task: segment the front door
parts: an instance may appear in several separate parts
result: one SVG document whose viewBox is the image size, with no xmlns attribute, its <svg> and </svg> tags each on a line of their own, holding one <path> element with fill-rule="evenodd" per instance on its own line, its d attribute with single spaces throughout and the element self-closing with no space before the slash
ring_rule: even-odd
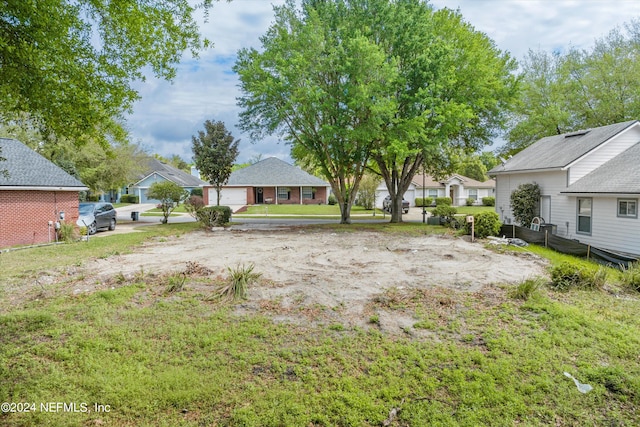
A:
<svg viewBox="0 0 640 427">
<path fill-rule="evenodd" d="M 263 188 L 262 187 L 258 187 L 257 189 L 256 187 L 256 203 L 259 204 L 263 204 L 264 202 Z"/>
</svg>

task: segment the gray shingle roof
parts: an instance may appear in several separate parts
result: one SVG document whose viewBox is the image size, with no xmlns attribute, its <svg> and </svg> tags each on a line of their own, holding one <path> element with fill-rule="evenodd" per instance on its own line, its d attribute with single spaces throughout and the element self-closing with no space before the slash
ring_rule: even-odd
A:
<svg viewBox="0 0 640 427">
<path fill-rule="evenodd" d="M 544 169 L 557 169 L 565 167 L 582 156 L 634 124 L 639 122 L 635 120 L 586 130 L 546 137 L 539 140 L 514 156 L 502 165 L 497 166 L 489 171 L 489 175 L 519 171 L 530 171 Z"/>
<path fill-rule="evenodd" d="M 199 187 L 207 184 L 206 182 L 186 172 L 165 163 L 153 157 L 149 157 L 146 162 L 146 167 L 136 183 L 136 184 L 155 172 L 182 187 Z"/>
<path fill-rule="evenodd" d="M 263 160 L 245 168 L 234 171 L 230 177 L 227 186 L 330 186 L 327 182 L 308 173 L 295 166 L 276 158 L 272 157 Z"/>
<path fill-rule="evenodd" d="M 568 187 L 563 193 L 593 193 L 626 194 L 640 194 L 640 143 L 638 143 L 594 170 Z"/>
<path fill-rule="evenodd" d="M 0 186 L 7 187 L 28 187 L 75 188 L 79 191 L 88 189 L 84 184 L 53 163 L 19 141 L 7 138 L 0 138 L 1 157 L 3 157 L 7 160 L 0 162 L 0 170 L 6 170 L 9 174 L 8 178 L 0 174 Z"/>
</svg>

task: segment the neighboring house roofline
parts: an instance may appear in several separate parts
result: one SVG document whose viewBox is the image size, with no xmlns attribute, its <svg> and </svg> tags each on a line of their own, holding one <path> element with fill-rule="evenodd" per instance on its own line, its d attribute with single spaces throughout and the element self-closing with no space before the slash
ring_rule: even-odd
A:
<svg viewBox="0 0 640 427">
<path fill-rule="evenodd" d="M 89 190 L 89 188 L 85 186 L 86 187 L 59 187 L 53 186 L 49 187 L 45 186 L 0 186 L 0 190 L 9 191 L 21 191 L 19 190 L 26 191 L 70 191 L 74 192 L 85 191 Z"/>
<path fill-rule="evenodd" d="M 128 185 L 130 187 L 139 187 L 139 184 L 155 174 L 156 174 L 165 180 L 173 182 L 182 187 L 202 187 L 208 183 L 186 172 L 152 157 L 150 157 L 142 162 L 146 162 L 146 166 L 144 169 L 144 175 L 139 175 L 140 177 L 134 182 Z"/>
</svg>

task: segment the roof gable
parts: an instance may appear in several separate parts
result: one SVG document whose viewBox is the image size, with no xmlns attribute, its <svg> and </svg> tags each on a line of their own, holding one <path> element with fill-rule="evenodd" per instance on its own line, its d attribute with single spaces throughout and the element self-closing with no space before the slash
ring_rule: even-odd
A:
<svg viewBox="0 0 640 427">
<path fill-rule="evenodd" d="M 634 120 L 606 126 L 542 138 L 520 152 L 501 165 L 497 166 L 489 171 L 489 174 L 498 174 L 507 172 L 528 171 L 551 169 L 560 169 L 565 167 L 632 126 L 640 126 L 638 120 Z"/>
<path fill-rule="evenodd" d="M 597 193 L 630 194 L 640 194 L 640 169 L 638 166 L 640 163 L 640 143 L 638 143 L 594 170 L 568 187 L 565 193 Z"/>
<path fill-rule="evenodd" d="M 5 187 L 50 187 L 55 190 L 62 187 L 76 189 L 80 191 L 88 189 L 83 183 L 47 159 L 18 140 L 6 138 L 0 138 L 1 156 L 7 160 L 0 162 L 0 170 L 5 170 L 9 173 L 7 177 L 0 173 L 0 186 Z"/>
<path fill-rule="evenodd" d="M 171 181 L 182 187 L 200 187 L 206 185 L 207 183 L 199 178 L 188 173 L 163 162 L 153 157 L 149 157 L 146 162 L 146 167 L 143 174 L 139 177 L 138 181 L 133 186 L 139 185 L 148 178 L 154 174 L 157 174 L 166 180 Z"/>
<path fill-rule="evenodd" d="M 226 186 L 330 186 L 327 182 L 310 174 L 295 166 L 274 157 L 270 157 L 245 168 L 233 171 Z"/>
</svg>

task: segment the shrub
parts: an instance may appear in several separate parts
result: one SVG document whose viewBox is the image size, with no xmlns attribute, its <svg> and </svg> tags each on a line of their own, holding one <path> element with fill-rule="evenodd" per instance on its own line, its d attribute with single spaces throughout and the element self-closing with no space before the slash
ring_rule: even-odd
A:
<svg viewBox="0 0 640 427">
<path fill-rule="evenodd" d="M 205 205 L 202 197 L 195 195 L 193 195 L 186 199 L 184 203 L 185 209 L 191 216 L 197 219 L 197 211 L 205 207 Z"/>
<path fill-rule="evenodd" d="M 495 206 L 495 197 L 491 196 L 487 196 L 489 197 L 484 197 L 482 198 L 482 202 L 484 206 Z"/>
<path fill-rule="evenodd" d="M 499 234 L 501 226 L 499 215 L 495 212 L 481 212 L 481 213 L 474 215 L 474 233 L 476 238 L 484 238 L 488 236 L 495 236 Z M 471 234 L 471 224 L 466 222 L 465 227 L 467 234 Z"/>
<path fill-rule="evenodd" d="M 456 208 L 448 205 L 438 205 L 437 207 L 433 209 L 432 214 L 435 216 L 437 216 L 445 218 L 449 218 L 454 216 L 457 212 Z"/>
<path fill-rule="evenodd" d="M 190 193 L 192 196 L 196 196 L 203 197 L 203 189 L 201 188 L 193 188 Z"/>
<path fill-rule="evenodd" d="M 60 227 L 57 232 L 59 241 L 68 242 L 73 242 L 79 240 L 79 232 L 76 227 L 74 223 L 62 221 L 60 224 Z"/>
<path fill-rule="evenodd" d="M 437 206 L 451 206 L 452 202 L 452 199 L 449 197 L 438 197 L 435 199 L 436 205 Z"/>
<path fill-rule="evenodd" d="M 99 201 L 99 195 L 89 194 L 86 197 L 86 201 L 91 202 L 95 202 Z"/>
<path fill-rule="evenodd" d="M 466 201 L 466 206 L 473 206 L 475 202 L 475 199 L 471 198 L 467 198 Z"/>
<path fill-rule="evenodd" d="M 623 269 L 621 277 L 621 281 L 624 286 L 636 292 L 640 292 L 640 262 L 633 263 L 629 263 L 628 267 Z"/>
<path fill-rule="evenodd" d="M 424 198 L 418 197 L 415 199 L 415 203 L 417 207 L 426 207 L 431 206 L 432 202 L 433 204 L 433 199 L 429 197 Z"/>
<path fill-rule="evenodd" d="M 593 290 L 602 289 L 606 283 L 607 273 L 605 267 L 600 267 L 594 270 L 589 270 L 567 262 L 564 262 L 552 268 L 551 273 L 551 287 L 557 290 L 564 291 L 574 288 Z"/>
<path fill-rule="evenodd" d="M 441 218 L 441 223 L 450 227 L 457 228 L 458 224 L 454 217 L 457 212 L 456 208 L 446 205 L 441 205 L 434 208 L 432 212 L 433 216 Z"/>
<path fill-rule="evenodd" d="M 138 196 L 131 194 L 122 194 L 120 198 L 121 203 L 132 203 L 136 204 L 139 202 L 138 198 L 139 200 Z"/>
<path fill-rule="evenodd" d="M 328 198 L 328 204 L 331 205 L 336 205 L 337 203 L 337 199 L 335 195 L 334 194 L 330 194 Z"/>
<path fill-rule="evenodd" d="M 200 222 L 203 227 L 208 228 L 222 226 L 230 222 L 232 212 L 230 207 L 226 206 L 212 206 L 208 207 L 204 207 L 196 211 L 196 219 Z"/>
<path fill-rule="evenodd" d="M 540 187 L 535 183 L 528 183 L 526 184 L 521 184 L 511 193 L 510 200 L 514 217 L 519 224 L 525 227 L 529 226 L 533 219 L 537 214 L 538 210 L 538 206 L 541 194 Z"/>
<path fill-rule="evenodd" d="M 573 264 L 566 262 L 564 262 L 551 268 L 551 287 L 557 290 L 564 291 L 576 287 L 578 287 L 581 280 L 580 268 Z"/>
</svg>

